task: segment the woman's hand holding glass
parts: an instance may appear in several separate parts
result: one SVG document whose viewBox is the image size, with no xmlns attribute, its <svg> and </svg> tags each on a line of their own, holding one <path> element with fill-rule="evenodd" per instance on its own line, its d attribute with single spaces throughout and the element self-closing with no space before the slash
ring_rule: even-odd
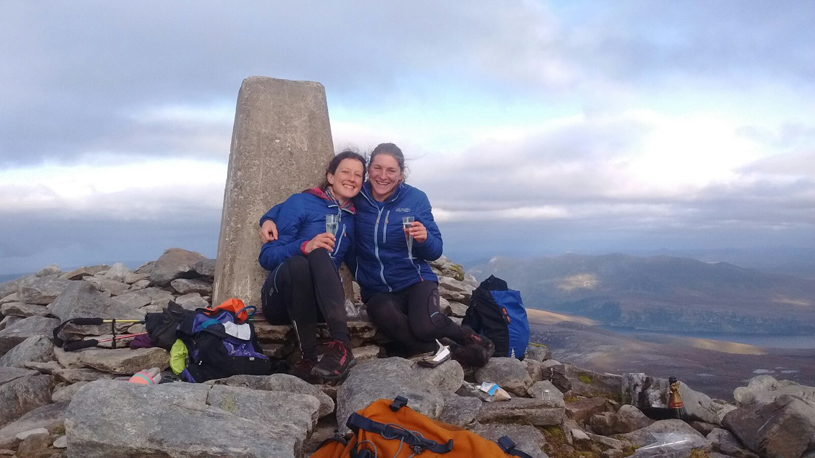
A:
<svg viewBox="0 0 815 458">
<path fill-rule="evenodd" d="M 406 236 L 412 236 L 415 241 L 419 243 L 423 243 L 427 240 L 428 234 L 426 227 L 422 223 L 418 221 L 412 221 L 409 226 L 404 226 L 403 230 L 404 229 Z"/>
<path fill-rule="evenodd" d="M 314 250 L 318 248 L 323 248 L 329 251 L 329 253 L 333 252 L 335 244 L 335 235 L 325 232 L 317 235 L 308 242 L 306 244 L 302 250 L 307 254 Z"/>
</svg>

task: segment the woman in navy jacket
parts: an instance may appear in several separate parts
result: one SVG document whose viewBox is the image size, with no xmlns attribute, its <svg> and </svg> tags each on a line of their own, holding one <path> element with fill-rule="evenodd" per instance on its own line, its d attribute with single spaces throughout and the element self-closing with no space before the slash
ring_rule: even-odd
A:
<svg viewBox="0 0 815 458">
<path fill-rule="evenodd" d="M 347 257 L 347 262 L 361 288 L 361 293 L 371 320 L 395 341 L 398 353 L 413 354 L 436 350 L 435 339 L 451 338 L 453 358 L 468 366 L 484 366 L 494 351 L 493 343 L 468 328 L 460 326 L 440 311 L 439 302 L 438 279 L 428 262 L 440 258 L 443 248 L 442 236 L 433 218 L 432 209 L 425 192 L 404 183 L 405 175 L 404 155 L 398 147 L 391 143 L 382 143 L 372 151 L 369 163 L 369 178 L 354 201 L 357 212 L 355 218 L 355 255 Z M 266 240 L 275 238 L 274 222 L 277 218 L 273 208 L 261 221 L 261 238 Z M 414 221 L 408 229 L 403 229 L 402 220 L 404 216 L 412 216 Z M 407 235 L 413 236 L 412 259 L 408 256 Z"/>
<path fill-rule="evenodd" d="M 264 316 L 272 324 L 293 324 L 303 358 L 292 370 L 292 374 L 313 383 L 321 379 L 330 381 L 343 379 L 355 362 L 350 346 L 342 285 L 337 269 L 353 250 L 354 232 L 354 208 L 352 200 L 359 192 L 365 173 L 364 158 L 355 152 L 345 151 L 333 157 L 326 171 L 324 182 L 319 186 L 291 196 L 283 203 L 275 207 L 275 220 L 279 231 L 277 239 L 264 242 L 259 255 L 259 262 L 269 273 L 262 289 L 262 303 Z M 328 342 L 328 350 L 317 363 L 317 321 L 326 321 L 333 341 Z M 337 215 L 339 220 L 336 236 L 326 231 L 326 215 Z"/>
</svg>

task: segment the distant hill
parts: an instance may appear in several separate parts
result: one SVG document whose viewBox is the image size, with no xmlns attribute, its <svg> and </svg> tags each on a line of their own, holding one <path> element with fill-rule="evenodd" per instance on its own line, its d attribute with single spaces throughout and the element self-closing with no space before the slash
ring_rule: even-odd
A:
<svg viewBox="0 0 815 458">
<path fill-rule="evenodd" d="M 587 317 L 608 325 L 659 331 L 688 332 L 716 332 L 815 335 L 815 280 L 761 272 L 721 262 L 709 263 L 687 258 L 667 256 L 639 257 L 616 254 L 593 256 L 566 254 L 561 256 L 530 259 L 495 258 L 472 267 L 467 271 L 481 280 L 492 274 L 507 280 L 511 287 L 521 291 L 526 305 L 532 308 Z"/>
</svg>

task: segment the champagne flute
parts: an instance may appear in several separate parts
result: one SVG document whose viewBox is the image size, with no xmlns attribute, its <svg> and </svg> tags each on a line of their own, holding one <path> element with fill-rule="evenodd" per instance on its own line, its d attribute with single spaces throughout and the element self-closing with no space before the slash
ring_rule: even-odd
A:
<svg viewBox="0 0 815 458">
<path fill-rule="evenodd" d="M 331 234 L 335 236 L 338 230 L 339 220 L 339 215 L 335 214 L 326 214 L 326 232 Z"/>
<path fill-rule="evenodd" d="M 413 236 L 406 232 L 406 239 L 408 255 L 406 259 L 412 260 L 416 259 L 412 254 Z M 414 216 L 403 216 L 402 221 L 403 229 L 406 230 L 410 229 L 414 220 Z"/>
</svg>

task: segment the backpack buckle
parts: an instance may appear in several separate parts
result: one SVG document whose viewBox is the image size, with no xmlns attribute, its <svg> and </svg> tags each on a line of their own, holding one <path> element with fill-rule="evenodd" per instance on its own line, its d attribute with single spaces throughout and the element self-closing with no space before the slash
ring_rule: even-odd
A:
<svg viewBox="0 0 815 458">
<path fill-rule="evenodd" d="M 389 407 L 391 411 L 396 412 L 403 407 L 407 405 L 408 401 L 408 399 L 402 396 L 397 396 L 394 400 L 390 405 Z"/>
</svg>

